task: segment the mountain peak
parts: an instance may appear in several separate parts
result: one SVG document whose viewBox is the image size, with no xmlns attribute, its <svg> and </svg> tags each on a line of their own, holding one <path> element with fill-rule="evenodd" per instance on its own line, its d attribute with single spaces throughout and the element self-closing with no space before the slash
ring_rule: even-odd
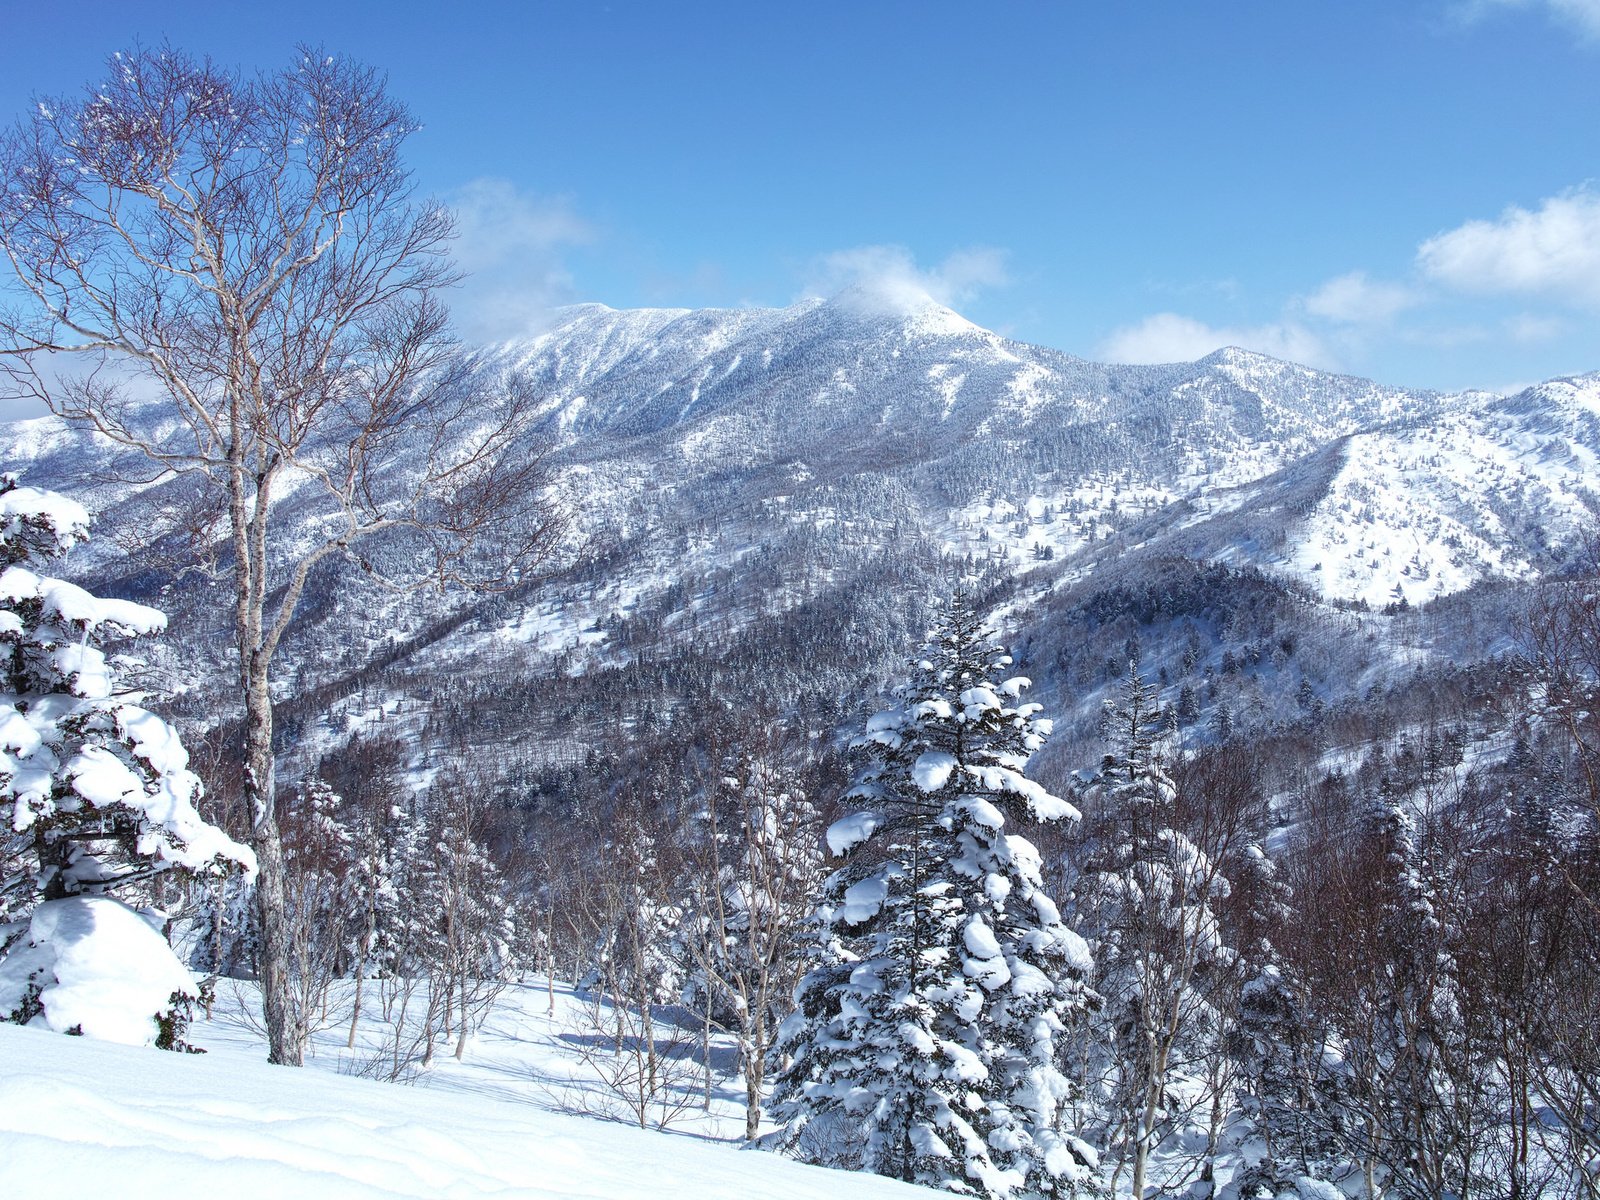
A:
<svg viewBox="0 0 1600 1200">
<path fill-rule="evenodd" d="M 1197 365 L 1247 367 L 1282 366 L 1293 365 L 1264 353 L 1251 350 L 1235 345 L 1220 348 L 1205 356 L 1196 360 Z"/>
<path fill-rule="evenodd" d="M 829 306 L 855 316 L 890 318 L 904 321 L 909 332 L 943 334 L 954 334 L 981 331 L 979 327 L 942 303 L 916 284 L 904 280 L 883 279 L 862 281 L 845 288 L 827 300 Z"/>
</svg>

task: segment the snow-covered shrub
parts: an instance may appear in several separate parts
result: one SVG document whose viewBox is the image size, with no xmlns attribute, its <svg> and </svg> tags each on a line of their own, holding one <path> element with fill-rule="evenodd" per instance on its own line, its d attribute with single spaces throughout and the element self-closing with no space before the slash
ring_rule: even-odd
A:
<svg viewBox="0 0 1600 1200">
<path fill-rule="evenodd" d="M 110 897 L 80 896 L 40 903 L 33 912 L 26 931 L 0 961 L 0 1019 L 133 1045 L 156 1044 L 168 1049 L 186 1049 L 183 1038 L 191 1004 L 202 996 L 200 988 L 163 939 L 136 911 Z"/>
</svg>

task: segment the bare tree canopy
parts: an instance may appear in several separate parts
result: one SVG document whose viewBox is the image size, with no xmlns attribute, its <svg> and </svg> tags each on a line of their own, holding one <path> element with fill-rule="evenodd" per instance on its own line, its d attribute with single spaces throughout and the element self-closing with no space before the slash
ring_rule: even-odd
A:
<svg viewBox="0 0 1600 1200">
<path fill-rule="evenodd" d="M 273 1061 L 298 1062 L 302 1053 L 282 1016 L 281 857 L 275 823 L 270 666 L 313 567 L 370 535 L 405 530 L 416 547 L 406 585 L 430 580 L 488 587 L 509 583 L 552 544 L 558 521 L 545 496 L 544 462 L 521 441 L 534 397 L 519 381 L 490 379 L 452 341 L 439 291 L 457 280 L 447 252 L 453 226 L 445 209 L 418 199 L 399 152 L 416 125 L 373 70 L 302 47 L 286 69 L 249 77 L 165 46 L 113 56 L 106 79 L 76 97 L 45 101 L 0 143 L 0 244 L 15 274 L 0 295 L 0 392 L 33 398 L 150 459 L 158 475 L 182 473 L 201 483 L 192 524 L 199 552 L 231 572 L 254 842 L 261 860 L 262 976 Z M 291 491 L 316 494 L 323 517 L 314 541 L 271 537 L 274 504 Z M 49 363 L 63 355 L 83 369 L 62 373 Z"/>
</svg>

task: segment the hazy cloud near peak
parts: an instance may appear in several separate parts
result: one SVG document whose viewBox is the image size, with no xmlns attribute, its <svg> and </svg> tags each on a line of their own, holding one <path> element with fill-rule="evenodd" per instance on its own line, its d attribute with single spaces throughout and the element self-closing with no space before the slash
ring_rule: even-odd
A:
<svg viewBox="0 0 1600 1200">
<path fill-rule="evenodd" d="M 1548 198 L 1534 211 L 1512 205 L 1494 220 L 1473 220 L 1424 241 L 1417 251 L 1417 265 L 1424 276 L 1466 292 L 1482 294 L 1513 293 L 1536 295 L 1600 306 L 1600 194 L 1586 187 Z"/>
<path fill-rule="evenodd" d="M 565 249 L 594 241 L 596 234 L 594 227 L 575 213 L 568 199 L 533 195 L 500 178 L 474 179 L 445 198 L 456 220 L 458 236 L 452 250 L 456 261 L 468 276 L 454 302 L 458 322 L 469 339 L 489 341 L 513 337 L 537 328 L 550 308 L 575 301 L 573 279 L 560 258 Z"/>
<path fill-rule="evenodd" d="M 811 266 L 805 285 L 806 295 L 833 296 L 848 289 L 869 303 L 895 313 L 911 311 L 931 301 L 955 308 L 989 289 L 1005 286 L 1010 281 L 1006 266 L 1007 252 L 998 248 L 978 246 L 957 250 L 929 269 L 920 268 L 909 249 L 896 245 L 869 245 L 822 254 Z"/>
<path fill-rule="evenodd" d="M 1235 346 L 1313 367 L 1334 368 L 1339 364 L 1321 338 L 1298 322 L 1285 321 L 1256 326 L 1215 327 L 1177 313 L 1158 313 L 1136 323 L 1116 329 L 1099 345 L 1099 357 L 1107 362 L 1148 364 L 1193 361 L 1225 346 Z"/>
<path fill-rule="evenodd" d="M 469 181 L 446 199 L 455 217 L 458 235 L 454 249 L 457 262 L 468 271 L 499 265 L 520 255 L 544 253 L 555 247 L 590 242 L 596 234 L 592 226 L 574 213 L 567 199 L 541 197 L 520 190 L 507 180 L 486 177 Z"/>
</svg>

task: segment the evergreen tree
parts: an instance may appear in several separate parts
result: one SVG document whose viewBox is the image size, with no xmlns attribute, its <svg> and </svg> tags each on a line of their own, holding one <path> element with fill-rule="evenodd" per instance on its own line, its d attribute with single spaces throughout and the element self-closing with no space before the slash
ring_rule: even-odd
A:
<svg viewBox="0 0 1600 1200">
<path fill-rule="evenodd" d="M 172 874 L 255 867 L 252 854 L 202 819 L 194 806 L 201 789 L 176 730 L 119 689 L 116 666 L 100 645 L 107 636 L 155 633 L 166 625 L 161 612 L 126 601 L 105 599 L 39 571 L 86 535 L 88 518 L 81 506 L 58 494 L 20 486 L 12 476 L 0 476 L 0 743 L 0 1019 L 181 1050 L 189 1006 L 201 991 L 164 941 L 123 902 L 151 899 L 150 880 Z"/>
<path fill-rule="evenodd" d="M 255 864 L 251 853 L 201 818 L 194 805 L 202 790 L 175 729 L 119 689 L 116 665 L 101 647 L 107 636 L 149 635 L 165 628 L 164 614 L 133 602 L 102 598 L 40 571 L 87 534 L 88 516 L 80 505 L 56 493 L 18 486 L 13 476 L 0 476 L 0 704 L 0 842 L 6 874 L 0 878 L 0 949 L 5 945 L 5 922 L 16 922 L 42 901 L 115 892 L 131 897 L 137 885 L 165 872 L 215 870 Z"/>
<path fill-rule="evenodd" d="M 872 806 L 835 824 L 827 841 L 846 862 L 827 882 L 818 922 L 818 962 L 797 991 L 798 1008 L 784 1028 L 780 1046 L 792 1059 L 781 1075 L 773 1114 L 786 1123 L 790 1147 L 812 1161 L 857 1167 L 962 1194 L 999 1198 L 1017 1192 L 1064 1196 L 1090 1186 L 1095 1152 L 1059 1129 L 1073 1086 L 1055 1065 L 1058 1036 L 1084 1006 L 1088 955 L 1041 887 L 1038 851 L 1014 829 L 1028 821 L 1076 819 L 1076 810 L 1021 774 L 1050 731 L 1035 705 L 1017 699 L 1028 681 L 1003 675 L 1010 662 L 965 599 L 958 595 L 892 709 L 873 717 L 859 743 L 874 760 L 850 794 Z"/>
</svg>

